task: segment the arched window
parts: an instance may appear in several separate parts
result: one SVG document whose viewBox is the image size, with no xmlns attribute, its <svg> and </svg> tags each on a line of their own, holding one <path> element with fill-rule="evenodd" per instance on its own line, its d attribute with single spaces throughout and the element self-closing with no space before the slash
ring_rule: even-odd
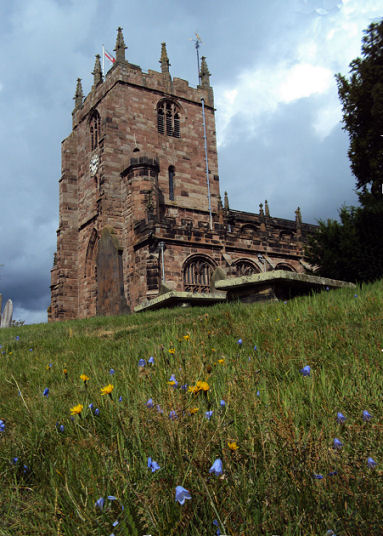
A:
<svg viewBox="0 0 383 536">
<path fill-rule="evenodd" d="M 100 138 L 100 116 L 97 110 L 95 110 L 92 114 L 90 120 L 90 134 L 91 146 L 91 150 L 94 150 L 98 145 Z"/>
<path fill-rule="evenodd" d="M 174 180 L 175 170 L 174 166 L 170 166 L 168 171 L 169 175 L 169 200 L 174 200 Z"/>
<path fill-rule="evenodd" d="M 238 277 L 251 275 L 255 273 L 259 273 L 260 271 L 258 267 L 250 261 L 246 260 L 238 260 L 238 261 L 234 263 L 235 275 Z"/>
<path fill-rule="evenodd" d="M 163 100 L 158 104 L 157 109 L 157 128 L 159 133 L 178 138 L 180 138 L 180 116 L 178 108 L 176 104 L 171 101 Z"/>
<path fill-rule="evenodd" d="M 283 270 L 293 272 L 295 272 L 294 268 L 293 268 L 289 265 L 285 263 L 280 263 L 275 266 L 275 270 Z"/>
<path fill-rule="evenodd" d="M 189 292 L 208 293 L 210 292 L 210 282 L 214 267 L 212 263 L 205 257 L 196 256 L 191 258 L 184 266 L 184 290 Z"/>
</svg>

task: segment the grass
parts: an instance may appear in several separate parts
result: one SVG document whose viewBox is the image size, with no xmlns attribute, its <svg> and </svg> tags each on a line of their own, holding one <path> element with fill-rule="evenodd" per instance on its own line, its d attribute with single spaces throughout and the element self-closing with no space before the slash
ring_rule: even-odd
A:
<svg viewBox="0 0 383 536">
<path fill-rule="evenodd" d="M 383 343 L 383 281 L 352 290 L 344 289 L 289 301 L 263 305 L 225 304 L 209 308 L 175 309 L 121 317 L 97 318 L 0 330 L 0 417 L 5 425 L 0 433 L 0 536 L 102 535 L 205 536 L 221 533 L 234 536 L 273 535 L 299 536 L 324 535 L 331 529 L 337 536 L 382 535 L 383 517 L 382 441 Z M 180 386 L 193 386 L 198 381 L 206 381 L 210 389 L 193 394 Z M 176 486 L 183 486 L 191 494 L 182 505 L 175 500 Z M 223 474 L 217 475 L 209 471 L 217 457 L 222 460 Z M 82 413 L 71 417 L 70 409 L 81 403 Z M 153 472 L 148 466 L 148 456 L 161 467 Z M 311 376 L 303 376 L 299 371 L 308 364 L 311 368 Z M 100 393 L 109 383 L 114 386 L 110 395 Z M 333 448 L 334 437 L 344 444 L 340 449 Z M 368 422 L 362 419 L 364 409 L 373 416 Z M 337 423 L 337 412 L 342 412 L 347 421 Z M 105 501 L 102 510 L 94 504 L 102 497 Z M 369 456 L 378 463 L 374 468 L 367 465 Z M 168 383 L 173 373 L 179 386 Z M 238 449 L 230 450 L 228 443 L 236 442 Z M 79 378 L 82 373 L 90 378 L 85 383 Z M 146 360 L 146 367 L 137 366 L 140 359 Z M 149 356 L 154 356 L 154 365 L 148 365 Z M 168 418 L 171 411 L 177 412 L 174 419 Z M 154 407 L 146 406 L 151 397 Z M 209 420 L 206 411 L 214 411 Z"/>
</svg>

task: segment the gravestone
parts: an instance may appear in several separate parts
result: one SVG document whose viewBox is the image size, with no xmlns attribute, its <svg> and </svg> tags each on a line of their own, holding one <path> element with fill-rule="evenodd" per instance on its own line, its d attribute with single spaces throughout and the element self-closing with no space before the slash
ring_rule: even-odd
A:
<svg viewBox="0 0 383 536">
<path fill-rule="evenodd" d="M 8 300 L 1 315 L 0 327 L 10 327 L 12 322 L 13 308 L 13 304 L 11 299 L 8 299 Z"/>
</svg>

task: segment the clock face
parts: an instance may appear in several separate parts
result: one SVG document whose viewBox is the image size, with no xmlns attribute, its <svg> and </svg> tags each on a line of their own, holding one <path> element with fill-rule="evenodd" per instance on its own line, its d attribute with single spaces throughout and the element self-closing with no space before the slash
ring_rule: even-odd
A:
<svg viewBox="0 0 383 536">
<path fill-rule="evenodd" d="M 92 176 L 96 174 L 98 168 L 99 162 L 99 158 L 97 154 L 95 154 L 91 157 L 89 166 L 90 172 Z"/>
</svg>

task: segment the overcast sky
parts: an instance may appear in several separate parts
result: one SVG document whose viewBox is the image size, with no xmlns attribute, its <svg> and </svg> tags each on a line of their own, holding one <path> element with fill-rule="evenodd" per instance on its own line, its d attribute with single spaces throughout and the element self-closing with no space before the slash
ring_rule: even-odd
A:
<svg viewBox="0 0 383 536">
<path fill-rule="evenodd" d="M 258 213 L 260 201 L 268 200 L 272 216 L 294 219 L 294 211 L 299 204 L 304 222 L 315 223 L 319 219 L 336 218 L 341 204 L 358 204 L 347 157 L 348 137 L 341 127 L 341 111 L 334 74 L 348 74 L 350 61 L 360 55 L 363 29 L 383 15 L 380 0 L 28 0 L 0 1 L 0 40 L 2 55 L 0 74 L 0 257 L 0 293 L 14 301 L 14 318 L 30 323 L 47 321 L 46 310 L 50 302 L 50 271 L 56 246 L 61 141 L 70 134 L 76 78 L 82 78 L 85 95 L 91 89 L 95 53 L 101 53 L 103 43 L 111 52 L 114 48 L 117 27 L 122 25 L 127 46 L 126 58 L 144 69 L 159 69 L 161 42 L 166 40 L 172 75 L 197 84 L 197 63 L 192 38 L 197 31 L 203 40 L 199 53 L 206 56 L 215 95 L 220 180 L 222 192 L 227 189 L 231 208 Z"/>
</svg>

